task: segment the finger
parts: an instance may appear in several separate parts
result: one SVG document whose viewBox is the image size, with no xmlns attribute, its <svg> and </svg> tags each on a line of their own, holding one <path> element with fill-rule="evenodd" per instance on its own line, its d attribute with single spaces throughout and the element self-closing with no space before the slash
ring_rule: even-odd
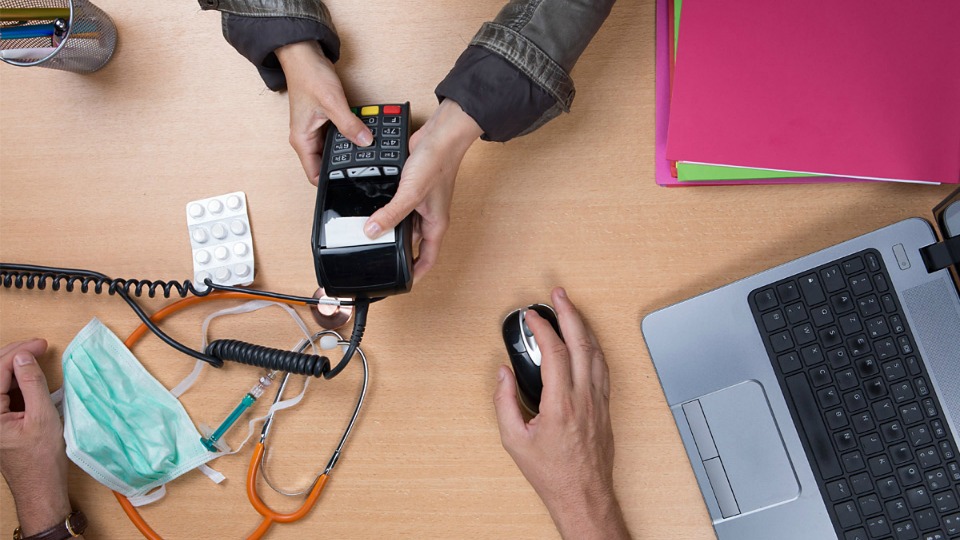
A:
<svg viewBox="0 0 960 540">
<path fill-rule="evenodd" d="M 551 402 L 558 396 L 569 391 L 572 386 L 570 367 L 570 357 L 567 347 L 553 329 L 553 327 L 534 310 L 527 310 L 525 314 L 525 322 L 534 335 L 536 341 L 541 352 L 541 375 L 543 387 L 542 402 Z"/>
<path fill-rule="evenodd" d="M 516 396 L 516 382 L 513 373 L 505 366 L 499 366 L 497 374 L 497 384 L 494 396 L 494 404 L 502 443 L 508 450 L 512 448 L 520 434 L 525 430 L 525 425 Z"/>
<path fill-rule="evenodd" d="M 4 347 L 0 352 L 0 394 L 8 394 L 12 388 L 16 388 L 16 381 L 13 375 L 13 360 L 16 353 L 21 350 L 29 352 L 35 356 L 40 356 L 46 351 L 47 345 L 46 341 L 35 337 L 34 339 L 12 343 Z"/>
<path fill-rule="evenodd" d="M 426 190 L 422 188 L 417 180 L 407 180 L 401 179 L 397 192 L 389 203 L 375 212 L 367 221 L 364 227 L 365 234 L 371 239 L 377 239 L 383 232 L 395 227 L 421 203 L 426 195 Z"/>
<path fill-rule="evenodd" d="M 369 146 L 373 141 L 372 134 L 363 121 L 351 111 L 341 87 L 338 91 L 332 91 L 324 95 L 319 101 L 325 113 L 330 120 L 347 139 L 361 147 Z"/>
<path fill-rule="evenodd" d="M 31 417 L 40 417 L 55 408 L 50 398 L 48 385 L 44 374 L 37 363 L 35 358 L 29 351 L 19 351 L 14 358 L 14 373 L 23 396 L 25 413 Z"/>
<path fill-rule="evenodd" d="M 322 139 L 318 133 L 304 133 L 291 131 L 289 142 L 297 155 L 308 179 L 312 184 L 317 185 L 321 167 L 322 149 Z"/>
<path fill-rule="evenodd" d="M 449 225 L 448 219 L 431 224 L 423 223 L 422 239 L 419 245 L 419 254 L 414 269 L 414 277 L 415 281 L 423 277 L 435 265 L 438 260 L 443 237 Z"/>
<path fill-rule="evenodd" d="M 592 334 L 586 327 L 576 308 L 569 299 L 564 289 L 559 287 L 553 290 L 551 295 L 558 317 L 560 327 L 570 353 L 571 371 L 574 385 L 585 388 L 591 383 L 593 358 L 598 346 Z"/>
<path fill-rule="evenodd" d="M 48 344 L 44 339 L 38 338 L 32 338 L 32 339 L 15 342 L 9 344 L 0 349 L 0 357 L 4 357 L 14 350 L 25 347 L 36 355 L 38 356 L 44 353 Z"/>
</svg>

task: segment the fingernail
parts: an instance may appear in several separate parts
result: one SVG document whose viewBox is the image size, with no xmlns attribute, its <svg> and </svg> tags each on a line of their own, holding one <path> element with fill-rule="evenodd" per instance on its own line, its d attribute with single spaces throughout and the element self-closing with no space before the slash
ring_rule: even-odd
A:
<svg viewBox="0 0 960 540">
<path fill-rule="evenodd" d="M 26 366 L 34 363 L 35 361 L 34 357 L 28 353 L 24 352 L 19 352 L 21 353 L 17 353 L 14 359 L 16 365 L 21 366 Z"/>
<path fill-rule="evenodd" d="M 367 237 L 371 239 L 375 239 L 379 237 L 381 233 L 381 229 L 378 223 L 372 221 L 368 221 L 364 227 L 364 231 Z"/>
<path fill-rule="evenodd" d="M 562 298 L 566 298 L 566 292 L 564 288 L 560 287 L 557 288 L 557 293 L 558 297 Z"/>
<path fill-rule="evenodd" d="M 358 143 L 362 146 L 368 146 L 373 142 L 372 138 L 372 134 L 368 131 L 362 131 L 358 137 Z"/>
<path fill-rule="evenodd" d="M 505 367 L 501 366 L 498 370 L 497 376 L 497 380 L 499 381 L 503 381 L 506 375 L 505 372 Z"/>
</svg>

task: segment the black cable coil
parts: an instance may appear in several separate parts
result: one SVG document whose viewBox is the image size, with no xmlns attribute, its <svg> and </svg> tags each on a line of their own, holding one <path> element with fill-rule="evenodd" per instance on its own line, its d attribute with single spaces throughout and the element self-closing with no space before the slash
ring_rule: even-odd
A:
<svg viewBox="0 0 960 540">
<path fill-rule="evenodd" d="M 230 339 L 219 339 L 208 344 L 204 352 L 214 357 L 271 370 L 276 370 L 288 372 L 299 375 L 306 375 L 318 377 L 330 371 L 330 362 L 327 357 L 266 347 Z"/>
<path fill-rule="evenodd" d="M 190 294 L 197 296 L 205 296 L 211 292 L 210 288 L 202 291 L 196 288 L 190 280 L 179 281 L 145 280 L 118 278 L 110 278 L 106 276 L 69 274 L 49 272 L 34 272 L 4 271 L 0 276 L 3 280 L 3 287 L 8 288 L 45 290 L 49 281 L 52 291 L 58 291 L 63 287 L 68 292 L 74 292 L 79 281 L 79 290 L 83 293 L 88 293 L 92 284 L 94 294 L 102 294 L 106 285 L 109 296 L 124 292 L 141 298 L 145 288 L 148 297 L 154 298 L 160 289 L 164 298 L 169 298 L 175 289 L 178 296 L 183 298 Z"/>
</svg>

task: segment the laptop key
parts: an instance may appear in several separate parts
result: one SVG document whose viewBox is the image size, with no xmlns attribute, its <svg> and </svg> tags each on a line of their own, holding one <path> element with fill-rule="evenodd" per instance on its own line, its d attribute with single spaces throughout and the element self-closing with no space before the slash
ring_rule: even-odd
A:
<svg viewBox="0 0 960 540">
<path fill-rule="evenodd" d="M 846 287 L 846 279 L 841 275 L 839 266 L 834 265 L 824 269 L 820 273 L 823 279 L 823 283 L 828 293 L 833 293 L 842 290 Z"/>
<path fill-rule="evenodd" d="M 926 531 L 935 528 L 939 526 L 939 521 L 935 512 L 931 509 L 925 509 L 916 512 L 914 516 L 919 529 Z"/>
<path fill-rule="evenodd" d="M 844 540 L 870 540 L 867 535 L 866 530 L 862 528 L 858 528 L 853 530 L 845 532 Z"/>
<path fill-rule="evenodd" d="M 918 540 L 918 533 L 912 521 L 908 521 L 896 523 L 894 526 L 894 533 L 896 540 Z"/>
<path fill-rule="evenodd" d="M 823 302 L 826 301 L 818 276 L 815 274 L 810 274 L 800 278 L 799 284 L 803 297 L 808 305 L 814 306 Z"/>
<path fill-rule="evenodd" d="M 883 509 L 879 499 L 876 495 L 870 494 L 872 495 L 865 496 L 858 499 L 858 505 L 859 505 L 861 514 L 865 516 L 869 516 L 881 513 Z"/>
<path fill-rule="evenodd" d="M 867 520 L 867 527 L 872 538 L 880 538 L 890 533 L 890 529 L 886 518 L 882 517 L 871 518 Z"/>
<path fill-rule="evenodd" d="M 756 294 L 754 298 L 758 308 L 762 311 L 765 311 L 778 305 L 778 301 L 773 289 L 767 289 Z"/>
<path fill-rule="evenodd" d="M 782 284 L 777 287 L 777 291 L 783 303 L 791 302 L 800 299 L 800 293 L 795 283 L 793 282 L 788 282 Z"/>
<path fill-rule="evenodd" d="M 861 519 L 858 512 L 856 504 L 852 502 L 846 502 L 834 506 L 834 509 L 841 527 L 848 528 L 857 525 L 861 523 Z"/>
</svg>

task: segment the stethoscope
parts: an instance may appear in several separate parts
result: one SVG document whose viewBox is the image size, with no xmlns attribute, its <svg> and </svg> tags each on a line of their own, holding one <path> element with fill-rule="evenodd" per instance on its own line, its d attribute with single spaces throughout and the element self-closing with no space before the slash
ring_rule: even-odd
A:
<svg viewBox="0 0 960 540">
<path fill-rule="evenodd" d="M 286 373 L 279 387 L 272 406 L 262 428 L 260 438 L 254 450 L 248 470 L 246 487 L 249 502 L 264 519 L 249 539 L 257 539 L 262 537 L 273 523 L 288 523 L 295 522 L 306 516 L 315 505 L 333 469 L 341 456 L 343 448 L 359 415 L 368 386 L 369 370 L 366 356 L 359 347 L 355 350 L 361 359 L 363 368 L 363 380 L 361 390 L 350 420 L 345 429 L 336 448 L 327 463 L 322 473 L 317 476 L 310 487 L 297 492 L 288 492 L 277 488 L 269 479 L 264 465 L 267 460 L 267 442 L 276 408 L 276 404 L 280 402 L 291 373 Z M 258 473 L 272 489 L 278 493 L 288 496 L 298 496 L 308 493 L 305 501 L 296 511 L 289 513 L 278 513 L 263 502 L 257 490 Z M 315 333 L 309 340 L 302 340 L 296 349 L 301 354 L 309 346 L 325 336 L 332 336 L 336 338 L 338 346 L 348 346 L 349 342 L 344 340 L 338 333 L 331 329 Z"/>
</svg>

